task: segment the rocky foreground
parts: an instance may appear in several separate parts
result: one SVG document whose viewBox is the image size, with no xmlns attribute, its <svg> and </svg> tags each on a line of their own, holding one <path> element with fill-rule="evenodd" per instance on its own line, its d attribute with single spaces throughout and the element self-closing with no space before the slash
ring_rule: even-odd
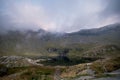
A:
<svg viewBox="0 0 120 80">
<path fill-rule="evenodd" d="M 38 65 L 37 61 L 41 62 L 39 61 L 42 59 L 35 60 L 28 58 L 20 56 L 4 56 L 0 57 L 0 80 L 119 80 L 120 78 L 120 57 L 108 58 L 104 59 L 100 59 L 89 63 L 85 63 L 69 66 L 45 66 L 39 63 Z"/>
<path fill-rule="evenodd" d="M 0 57 L 0 64 L 2 64 L 6 66 L 7 67 L 23 67 L 28 66 L 39 65 L 43 66 L 41 64 L 37 64 L 36 61 L 29 58 L 24 57 L 20 56 L 4 56 Z"/>
<path fill-rule="evenodd" d="M 120 80 L 120 57 L 116 57 L 114 58 L 109 58 L 97 60 L 93 62 L 89 63 L 85 63 L 71 66 L 67 67 L 66 68 L 62 73 L 61 76 L 63 79 L 64 80 Z"/>
</svg>

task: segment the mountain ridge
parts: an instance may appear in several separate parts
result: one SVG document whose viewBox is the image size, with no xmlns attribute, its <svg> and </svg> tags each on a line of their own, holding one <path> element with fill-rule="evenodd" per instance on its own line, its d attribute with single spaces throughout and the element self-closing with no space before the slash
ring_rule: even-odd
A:
<svg viewBox="0 0 120 80">
<path fill-rule="evenodd" d="M 120 32 L 120 24 L 113 24 L 101 28 L 95 29 L 82 30 L 77 32 L 69 33 L 55 33 L 47 32 L 41 29 L 37 31 L 34 31 L 30 30 L 25 32 L 15 31 L 8 31 L 8 33 L 0 35 L 0 51 L 1 55 L 7 54 L 6 55 L 12 54 L 19 55 L 23 54 L 28 55 L 40 55 L 44 56 L 51 55 L 58 55 L 59 53 L 58 51 L 62 49 L 69 49 L 69 52 L 73 52 L 75 48 L 81 49 L 85 46 L 86 47 L 90 47 L 91 44 L 95 46 L 94 47 L 98 45 L 107 45 L 111 44 L 119 46 L 120 42 L 119 40 L 120 38 L 119 36 Z M 53 51 L 51 52 L 48 51 L 49 47 Z M 57 51 L 54 51 L 55 50 L 53 49 L 57 49 Z M 81 53 L 79 50 L 78 51 L 78 53 Z"/>
</svg>

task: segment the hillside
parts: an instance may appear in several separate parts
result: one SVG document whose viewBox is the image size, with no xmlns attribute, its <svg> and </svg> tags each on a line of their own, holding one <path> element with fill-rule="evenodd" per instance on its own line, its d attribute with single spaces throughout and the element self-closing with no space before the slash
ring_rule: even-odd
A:
<svg viewBox="0 0 120 80">
<path fill-rule="evenodd" d="M 64 80 L 76 80 L 85 79 L 83 80 L 90 79 L 97 80 L 97 79 L 102 77 L 106 79 L 106 77 L 112 78 L 118 78 L 117 80 L 119 80 L 119 74 L 119 73 L 115 74 L 111 74 L 113 70 L 113 72 L 120 69 L 120 36 L 119 38 L 120 30 L 120 24 L 113 24 L 101 28 L 82 30 L 77 32 L 69 33 L 52 33 L 41 29 L 37 31 L 27 30 L 29 31 L 9 31 L 3 34 L 2 32 L 0 35 L 0 80 L 48 80 L 59 79 L 57 78 Z"/>
<path fill-rule="evenodd" d="M 97 46 L 114 45 L 119 47 L 120 41 L 119 42 L 120 38 L 119 36 L 120 32 L 120 24 L 113 24 L 100 28 L 94 29 L 82 30 L 77 32 L 69 33 L 52 33 L 45 31 L 41 29 L 37 31 L 27 30 L 29 31 L 9 31 L 3 34 L 0 34 L 0 50 L 1 56 L 4 55 L 15 55 L 38 56 L 55 56 L 59 54 L 60 52 L 61 51 L 66 49 L 69 51 L 66 53 L 72 54 L 73 52 L 75 56 L 78 53 L 82 53 L 87 50 L 88 52 L 88 50 Z"/>
</svg>

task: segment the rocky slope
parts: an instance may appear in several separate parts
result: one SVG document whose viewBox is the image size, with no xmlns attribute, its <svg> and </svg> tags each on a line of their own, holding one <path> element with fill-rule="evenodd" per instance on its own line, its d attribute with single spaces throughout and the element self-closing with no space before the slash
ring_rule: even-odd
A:
<svg viewBox="0 0 120 80">
<path fill-rule="evenodd" d="M 110 80 L 110 77 L 114 77 L 118 78 L 120 66 L 120 57 L 116 57 L 114 58 L 110 58 L 98 60 L 91 63 L 87 63 L 81 64 L 76 65 L 67 67 L 63 70 L 61 74 L 61 78 L 65 79 L 66 80 L 84 80 L 84 79 L 88 80 L 92 78 L 92 80 L 100 80 L 98 79 L 97 78 L 105 77 L 109 77 Z M 103 79 L 99 79 L 101 80 Z"/>
<path fill-rule="evenodd" d="M 2 64 L 6 66 L 7 67 L 23 67 L 30 66 L 39 65 L 41 64 L 37 64 L 34 60 L 27 58 L 19 56 L 4 56 L 0 57 L 0 64 Z"/>
</svg>

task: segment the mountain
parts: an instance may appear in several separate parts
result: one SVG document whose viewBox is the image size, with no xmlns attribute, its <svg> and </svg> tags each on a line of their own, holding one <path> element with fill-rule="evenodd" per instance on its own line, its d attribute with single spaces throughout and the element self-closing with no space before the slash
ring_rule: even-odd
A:
<svg viewBox="0 0 120 80">
<path fill-rule="evenodd" d="M 87 50 L 89 52 L 90 49 L 93 49 L 94 51 L 94 47 L 104 46 L 109 45 L 114 45 L 118 47 L 120 47 L 120 36 L 119 38 L 120 30 L 120 24 L 111 24 L 113 25 L 108 25 L 100 28 L 90 29 L 81 30 L 77 32 L 69 33 L 54 33 L 48 32 L 46 31 L 41 29 L 37 31 L 27 30 L 29 31 L 9 31 L 3 34 L 0 34 L 0 55 L 14 55 L 37 56 L 54 56 L 58 55 L 66 50 L 68 50 L 67 53 L 67 55 L 82 55 L 82 53 L 86 53 Z"/>
<path fill-rule="evenodd" d="M 93 42 L 91 43 L 100 42 L 105 42 L 103 41 L 109 42 L 113 42 L 111 41 L 116 42 L 116 41 L 119 42 L 118 40 L 120 39 L 119 35 L 120 31 L 120 24 L 111 24 L 113 25 L 108 25 L 101 28 L 90 29 L 84 30 L 80 30 L 80 31 L 68 34 L 70 38 L 71 37 L 75 37 L 77 41 L 78 38 L 78 41 L 85 42 L 85 43 L 88 42 Z"/>
<path fill-rule="evenodd" d="M 109 25 L 99 28 L 81 30 L 76 32 L 68 33 L 52 33 L 41 29 L 37 31 L 30 30 L 22 31 L 9 31 L 2 33 L 0 33 L 0 80 L 11 80 L 15 79 L 20 80 L 26 79 L 24 80 L 52 80 L 57 78 L 58 79 L 69 79 L 73 80 L 86 79 L 95 79 L 97 80 L 98 77 L 109 77 L 113 76 L 117 77 L 120 73 L 114 74 L 113 72 L 112 76 L 110 72 L 115 71 L 120 69 L 120 39 L 119 35 L 120 33 L 120 24 L 111 24 L 113 25 Z"/>
<path fill-rule="evenodd" d="M 120 29 L 120 24 L 113 24 L 109 25 L 99 28 L 87 29 L 81 30 L 77 32 L 72 33 L 70 34 L 74 34 L 87 35 L 99 35 L 107 33 L 111 31 L 119 31 Z"/>
</svg>

